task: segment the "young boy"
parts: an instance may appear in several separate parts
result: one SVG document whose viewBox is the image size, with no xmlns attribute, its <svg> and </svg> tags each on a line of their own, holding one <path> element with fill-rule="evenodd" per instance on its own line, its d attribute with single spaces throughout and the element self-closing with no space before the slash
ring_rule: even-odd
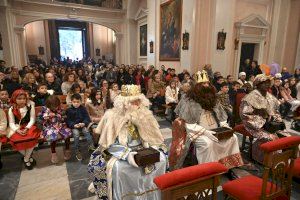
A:
<svg viewBox="0 0 300 200">
<path fill-rule="evenodd" d="M 2 89 L 0 91 L 0 108 L 3 109 L 9 109 L 10 107 L 9 99 L 9 95 L 7 91 L 8 90 Z"/>
<path fill-rule="evenodd" d="M 86 138 L 88 142 L 89 148 L 89 150 L 94 150 L 93 141 L 91 135 L 88 130 L 88 126 L 91 122 L 89 115 L 86 109 L 82 104 L 82 98 L 80 94 L 74 93 L 71 97 L 71 103 L 72 101 L 71 107 L 69 107 L 66 111 L 66 113 L 67 117 L 66 122 L 69 128 L 72 129 L 74 140 L 76 155 L 77 160 L 80 161 L 82 160 L 82 156 L 79 149 L 79 140 L 80 132 L 82 132 Z"/>
<path fill-rule="evenodd" d="M 225 111 L 228 117 L 228 121 L 232 126 L 232 122 L 233 108 L 231 104 L 230 105 L 229 93 L 228 95 L 229 89 L 228 83 L 224 82 L 220 84 L 220 90 L 217 94 L 217 98 L 220 103 Z"/>
<path fill-rule="evenodd" d="M 35 106 L 45 106 L 46 99 L 49 97 L 49 94 L 47 90 L 47 84 L 45 83 L 40 83 L 37 87 L 37 93 L 33 100 L 35 102 Z"/>
</svg>

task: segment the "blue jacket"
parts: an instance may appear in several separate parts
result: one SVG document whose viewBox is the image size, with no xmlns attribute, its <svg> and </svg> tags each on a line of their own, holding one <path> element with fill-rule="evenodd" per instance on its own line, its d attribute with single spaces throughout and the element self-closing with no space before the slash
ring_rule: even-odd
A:
<svg viewBox="0 0 300 200">
<path fill-rule="evenodd" d="M 74 125 L 80 123 L 84 123 L 86 128 L 89 124 L 90 124 L 91 120 L 87 111 L 85 107 L 81 105 L 80 107 L 76 108 L 72 106 L 70 107 L 66 110 L 66 115 L 67 117 L 66 122 L 69 128 L 74 129 Z"/>
</svg>

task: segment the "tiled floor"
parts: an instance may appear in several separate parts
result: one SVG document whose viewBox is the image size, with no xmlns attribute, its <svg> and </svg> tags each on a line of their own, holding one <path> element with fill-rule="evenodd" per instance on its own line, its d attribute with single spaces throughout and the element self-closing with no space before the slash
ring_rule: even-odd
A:
<svg viewBox="0 0 300 200">
<path fill-rule="evenodd" d="M 15 153 L 6 153 L 2 157 L 4 167 L 0 172 L 0 200 L 40 200 L 70 200 L 68 199 L 77 200 L 95 200 L 95 195 L 90 193 L 87 189 L 90 183 L 87 167 L 90 155 L 84 142 L 82 142 L 81 151 L 85 160 L 78 162 L 74 156 L 67 162 L 63 162 L 63 148 L 58 146 L 57 151 L 60 161 L 58 165 L 52 165 L 50 161 L 50 148 L 43 148 L 33 152 L 37 161 L 37 165 L 34 170 L 29 171 L 24 168 L 19 154 Z M 158 117 L 158 121 L 160 125 L 162 133 L 168 146 L 170 145 L 172 136 L 171 131 L 171 124 L 167 121 Z M 296 200 L 300 199 L 300 185 L 293 181 L 293 190 L 291 199 Z M 236 173 L 242 176 L 249 174 L 246 170 L 237 169 Z M 220 186 L 219 190 L 218 199 L 222 199 L 222 192 Z M 225 176 L 222 178 L 222 182 L 229 181 Z M 298 134 L 297 132 L 293 132 L 294 134 Z M 240 135 L 237 136 L 241 139 Z"/>
</svg>

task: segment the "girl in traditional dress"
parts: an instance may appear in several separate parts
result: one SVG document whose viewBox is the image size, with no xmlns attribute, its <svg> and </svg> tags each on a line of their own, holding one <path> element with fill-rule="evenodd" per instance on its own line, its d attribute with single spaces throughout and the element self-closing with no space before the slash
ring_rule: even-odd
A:
<svg viewBox="0 0 300 200">
<path fill-rule="evenodd" d="M 38 118 L 42 120 L 43 130 L 42 135 L 47 141 L 51 142 L 51 162 L 56 165 L 59 161 L 56 152 L 56 142 L 61 139 L 65 140 L 65 144 L 64 157 L 65 160 L 69 160 L 71 156 L 70 145 L 70 137 L 72 134 L 71 130 L 69 129 L 64 121 L 61 108 L 61 104 L 59 98 L 56 96 L 50 96 L 46 101 L 45 106 L 43 106 L 42 110 Z"/>
<path fill-rule="evenodd" d="M 40 135 L 39 131 L 35 125 L 35 108 L 33 102 L 29 101 L 27 93 L 23 89 L 19 89 L 14 91 L 12 95 L 11 100 L 12 107 L 9 109 L 8 114 L 9 123 L 10 131 L 8 136 L 11 144 L 14 149 L 19 151 L 24 157 L 24 164 L 27 169 L 31 170 L 36 163 L 32 157 L 32 153 L 34 148 L 38 142 Z"/>
</svg>

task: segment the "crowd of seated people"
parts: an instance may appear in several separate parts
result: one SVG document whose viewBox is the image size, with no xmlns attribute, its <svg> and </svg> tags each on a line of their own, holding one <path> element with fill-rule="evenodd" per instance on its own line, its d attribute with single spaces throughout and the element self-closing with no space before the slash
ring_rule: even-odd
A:
<svg viewBox="0 0 300 200">
<path fill-rule="evenodd" d="M 177 74 L 174 68 L 165 69 L 164 65 L 157 67 L 151 66 L 147 67 L 133 64 L 129 65 L 122 64 L 118 66 L 108 63 L 98 64 L 91 58 L 78 61 L 66 60 L 61 62 L 55 59 L 51 60 L 50 65 L 34 64 L 20 68 L 6 66 L 5 61 L 0 61 L 0 115 L 8 115 L 0 118 L 9 122 L 1 122 L 0 133 L 1 145 L 10 144 L 12 148 L 20 152 L 24 157 L 23 161 L 27 169 L 32 169 L 36 163 L 32 156 L 32 149 L 38 145 L 38 140 L 42 139 L 51 143 L 51 152 L 50 159 L 55 165 L 58 161 L 55 149 L 56 143 L 60 140 L 65 140 L 64 159 L 67 160 L 71 158 L 70 137 L 74 138 L 75 153 L 77 160 L 83 160 L 79 148 L 79 134 L 83 133 L 89 143 L 88 150 L 94 150 L 97 144 L 98 136 L 94 134 L 94 130 L 101 119 L 105 111 L 113 107 L 113 103 L 117 95 L 119 95 L 121 86 L 125 84 L 131 84 L 140 85 L 141 90 L 152 103 L 151 110 L 155 113 L 163 109 L 169 120 L 174 121 L 176 117 L 174 110 L 181 99 L 187 98 L 187 92 L 196 84 L 194 75 L 185 70 Z M 203 67 L 216 91 L 216 97 L 228 116 L 228 122 L 232 128 L 237 123 L 239 116 L 239 109 L 236 105 L 236 100 L 239 94 L 246 94 L 252 91 L 255 77 L 262 72 L 254 60 L 244 71 L 240 72 L 237 80 L 231 75 L 213 72 L 213 67 L 208 64 Z M 282 73 L 272 81 L 272 88 L 269 92 L 273 94 L 281 104 L 281 113 L 284 119 L 288 117 L 290 110 L 297 111 L 299 104 L 300 84 L 299 80 L 300 76 L 299 68 L 295 70 L 295 74 L 290 74 L 284 67 Z M 37 107 L 41 107 L 40 112 L 35 112 Z"/>
</svg>

